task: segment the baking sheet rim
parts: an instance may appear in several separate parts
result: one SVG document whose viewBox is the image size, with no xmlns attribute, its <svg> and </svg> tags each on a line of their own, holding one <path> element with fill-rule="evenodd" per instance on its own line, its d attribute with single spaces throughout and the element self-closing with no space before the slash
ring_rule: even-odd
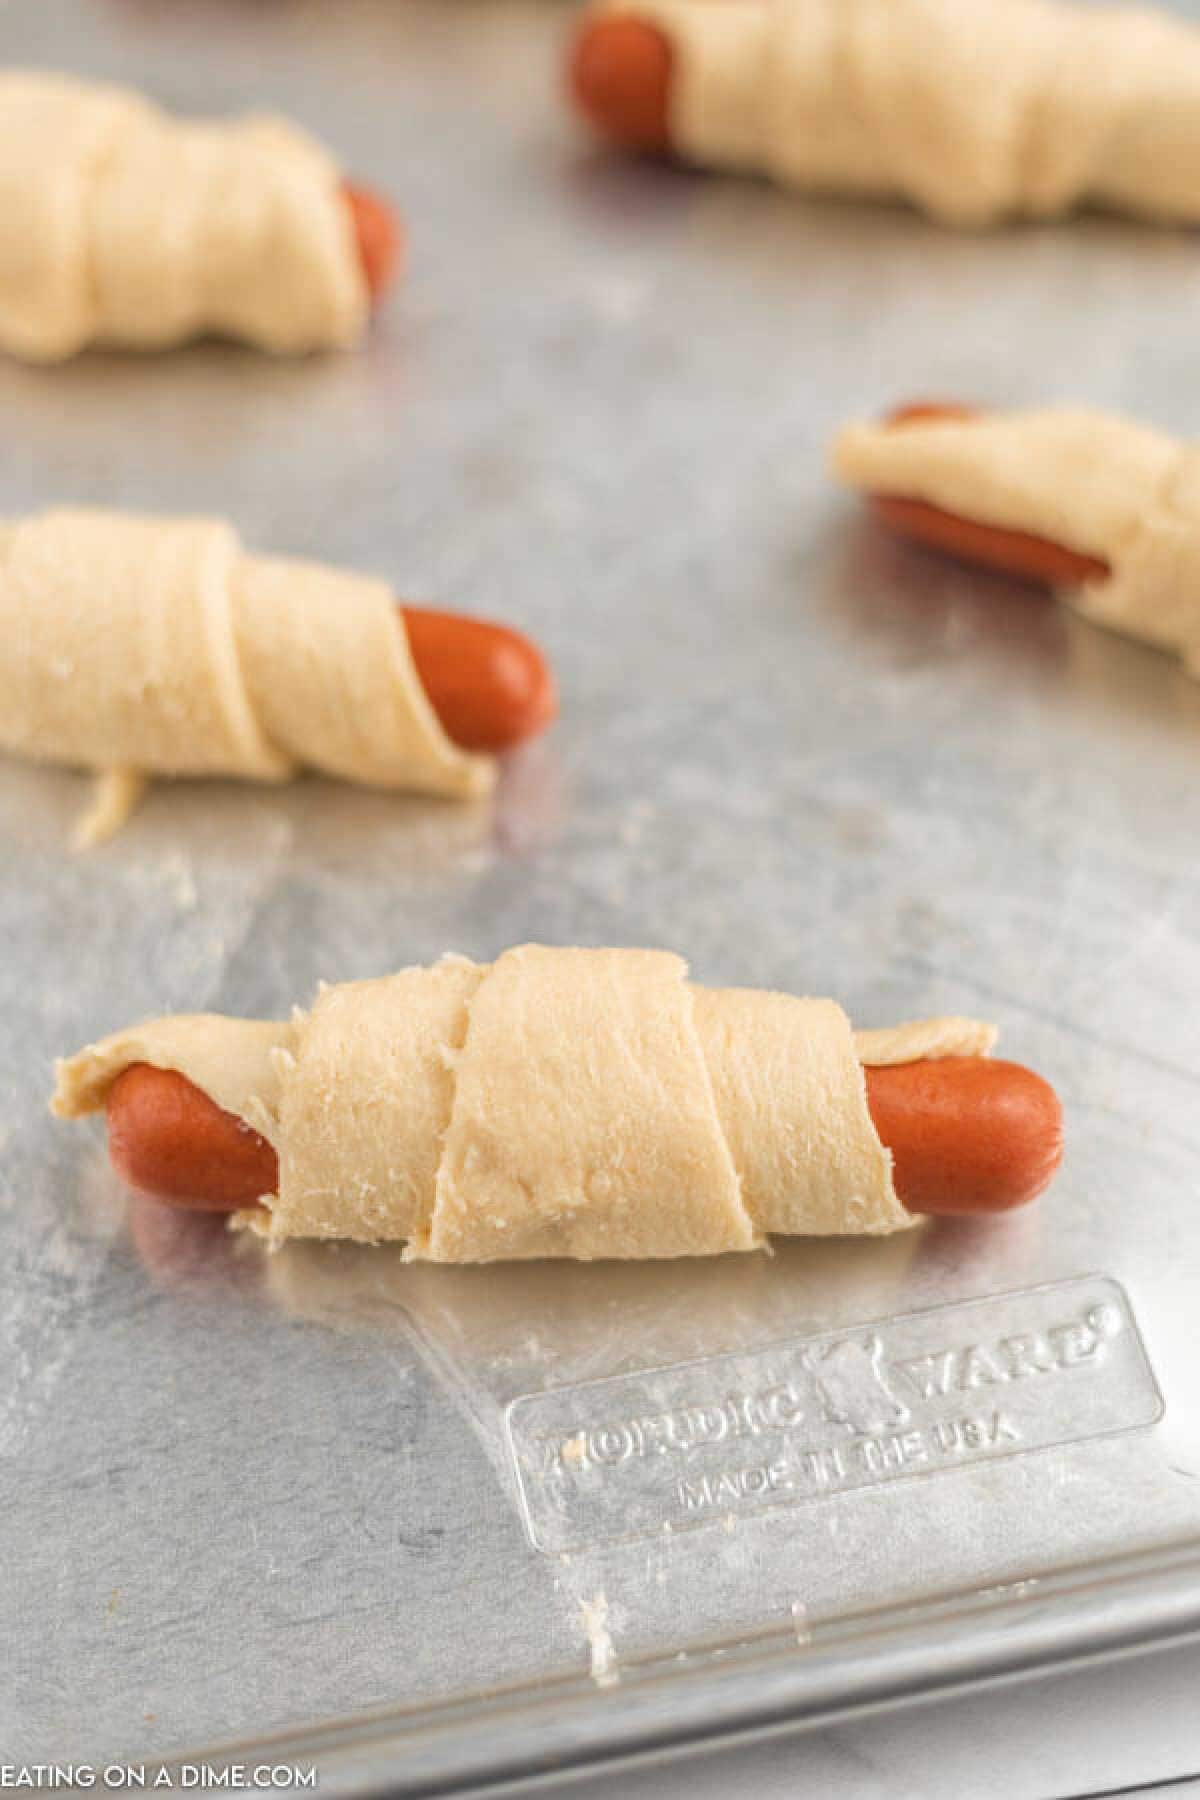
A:
<svg viewBox="0 0 1200 1800">
<path fill-rule="evenodd" d="M 776 1628 L 733 1646 L 708 1646 L 683 1665 L 677 1655 L 622 1663 L 621 1683 L 600 1691 L 586 1677 L 553 1677 L 427 1706 L 376 1711 L 348 1719 L 183 1755 L 161 1764 L 175 1775 L 185 1765 L 218 1768 L 254 1760 L 317 1767 L 319 1792 L 370 1800 L 374 1797 L 490 1794 L 538 1780 L 632 1766 L 640 1761 L 823 1726 L 853 1715 L 887 1710 L 1200 1639 L 1200 1536 L 1049 1572 L 1027 1580 L 846 1615 L 814 1626 L 812 1641 L 801 1647 L 790 1630 Z"/>
</svg>

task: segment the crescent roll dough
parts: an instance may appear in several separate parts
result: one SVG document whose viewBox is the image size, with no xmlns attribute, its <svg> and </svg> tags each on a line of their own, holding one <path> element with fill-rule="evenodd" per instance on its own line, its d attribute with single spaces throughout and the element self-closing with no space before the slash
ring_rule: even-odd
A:
<svg viewBox="0 0 1200 1800">
<path fill-rule="evenodd" d="M 1110 576 L 1069 592 L 1070 604 L 1091 620 L 1180 655 L 1190 673 L 1200 677 L 1200 446 L 1182 443 L 1128 420 L 1085 411 L 1052 410 L 1023 413 L 985 413 L 965 419 L 915 419 L 899 425 L 855 424 L 842 431 L 832 447 L 832 468 L 845 483 L 863 491 L 921 500 L 978 522 L 1030 533 L 1108 562 Z"/>
<path fill-rule="evenodd" d="M 1087 201 L 1172 223 L 1200 220 L 1200 31 L 1184 21 L 1150 10 L 1082 8 L 1052 0 L 622 0 L 618 9 L 660 24 L 675 45 L 669 124 L 673 145 L 697 162 L 764 174 L 800 188 L 908 200 L 949 225 L 982 226 L 1012 215 L 1057 216 Z"/>
<path fill-rule="evenodd" d="M 419 681 L 394 595 L 385 583 L 310 563 L 246 555 L 229 525 L 208 519 L 152 519 L 85 511 L 54 511 L 0 529 L 0 746 L 26 756 L 115 772 L 87 825 L 89 842 L 120 825 L 144 775 L 227 776 L 282 782 L 306 766 L 364 784 L 469 797 L 491 786 L 491 760 L 463 753 L 447 739 Z"/>
<path fill-rule="evenodd" d="M 94 343 L 153 350 L 208 332 L 237 337 L 274 352 L 299 352 L 351 344 L 362 335 L 368 312 L 367 287 L 336 165 L 317 143 L 285 121 L 264 117 L 233 121 L 176 122 L 135 92 L 41 72 L 0 72 L 0 345 L 16 355 L 44 362 L 65 358 Z"/>
<path fill-rule="evenodd" d="M 889 1233 L 914 1223 L 892 1187 L 891 1160 L 870 1119 L 861 1064 L 988 1052 L 996 1032 L 974 1021 L 949 1018 L 855 1037 L 843 1011 L 829 1000 L 691 986 L 683 959 L 657 950 L 553 949 L 528 944 L 485 966 L 457 957 L 383 978 L 324 988 L 311 1010 L 281 1024 L 206 1016 L 159 1019 L 110 1037 L 58 1065 L 53 1111 L 67 1118 L 98 1110 L 123 1069 L 141 1062 L 178 1071 L 269 1141 L 279 1156 L 279 1192 L 237 1220 L 275 1242 L 295 1237 L 406 1240 L 415 1259 L 454 1263 L 559 1256 L 587 1259 L 703 1255 L 756 1248 L 767 1234 Z"/>
</svg>

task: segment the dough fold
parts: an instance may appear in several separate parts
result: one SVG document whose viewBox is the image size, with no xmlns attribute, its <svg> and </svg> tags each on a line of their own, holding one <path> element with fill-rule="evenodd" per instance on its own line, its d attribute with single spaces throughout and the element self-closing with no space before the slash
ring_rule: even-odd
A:
<svg viewBox="0 0 1200 1800">
<path fill-rule="evenodd" d="M 152 519 L 88 511 L 53 511 L 0 531 L 0 747 L 26 756 L 116 773 L 87 821 L 92 840 L 119 827 L 138 793 L 137 775 L 237 777 L 282 782 L 305 766 L 368 785 L 466 797 L 487 790 L 494 770 L 490 760 L 461 752 L 447 739 L 420 683 L 394 596 L 385 583 L 317 565 L 246 555 L 229 525 L 207 519 Z"/>
<path fill-rule="evenodd" d="M 670 126 L 674 146 L 697 162 L 768 175 L 799 188 L 909 201 L 950 226 L 980 227 L 1017 215 L 1051 218 L 1089 201 L 1169 223 L 1200 220 L 1200 29 L 1165 13 L 1129 8 L 1082 8 L 1053 0 L 798 0 L 622 0 L 614 7 L 660 24 L 675 45 Z"/>
<path fill-rule="evenodd" d="M 281 1024 L 206 1017 L 163 1019 L 116 1034 L 59 1063 L 52 1111 L 69 1118 L 99 1109 L 120 1072 L 137 1061 L 177 1070 L 271 1142 L 279 1158 L 279 1192 L 237 1220 L 275 1243 L 297 1237 L 404 1240 L 413 1259 L 450 1263 L 548 1257 L 657 1258 L 753 1249 L 769 1234 L 889 1233 L 914 1223 L 893 1190 L 891 1160 L 870 1119 L 861 1064 L 986 1052 L 995 1032 L 971 1020 L 943 1019 L 854 1036 L 844 1012 L 830 1000 L 693 986 L 681 958 L 660 951 L 551 948 L 526 944 L 483 966 L 458 957 L 384 978 L 324 988 L 310 1011 Z"/>
<path fill-rule="evenodd" d="M 975 521 L 1029 533 L 1107 562 L 1110 576 L 1067 592 L 1070 605 L 1090 620 L 1179 655 L 1190 674 L 1200 677 L 1200 449 L 1128 420 L 1089 411 L 1064 409 L 911 420 L 900 425 L 852 424 L 832 444 L 831 462 L 834 475 L 860 491 L 921 500 Z"/>
<path fill-rule="evenodd" d="M 209 332 L 242 339 L 272 352 L 293 353 L 352 344 L 363 334 L 368 314 L 368 293 L 339 171 L 322 146 L 283 120 L 263 116 L 232 121 L 176 121 L 130 90 L 39 72 L 14 70 L 0 74 L 0 345 L 15 355 L 38 361 L 63 360 L 90 344 L 153 350 Z"/>
</svg>

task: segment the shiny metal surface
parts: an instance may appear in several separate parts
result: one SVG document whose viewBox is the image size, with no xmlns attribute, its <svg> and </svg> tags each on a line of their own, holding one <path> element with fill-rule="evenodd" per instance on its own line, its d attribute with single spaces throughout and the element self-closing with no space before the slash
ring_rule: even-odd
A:
<svg viewBox="0 0 1200 1800">
<path fill-rule="evenodd" d="M 755 187 L 623 164 L 589 147 L 552 103 L 566 15 L 540 3 L 49 0 L 0 9 L 2 56 L 134 80 L 181 109 L 279 104 L 315 126 L 404 207 L 414 263 L 364 356 L 285 366 L 212 345 L 148 361 L 97 355 L 52 372 L 0 366 L 0 507 L 8 514 L 56 500 L 229 513 L 250 543 L 378 569 L 405 591 L 532 630 L 557 662 L 566 716 L 551 738 L 513 761 L 492 810 L 452 810 L 305 782 L 284 793 L 210 785 L 157 791 L 119 841 L 81 861 L 65 849 L 84 783 L 68 774 L 0 764 L 0 1608 L 8 1663 L 0 1707 L 5 1759 L 151 1757 L 402 1707 L 401 1717 L 322 1735 L 331 1792 L 460 1779 L 834 1710 L 1198 1627 L 1200 1440 L 1196 1346 L 1200 1033 L 1200 692 L 1162 658 L 1093 632 L 1038 596 L 894 546 L 826 481 L 822 446 L 842 418 L 914 394 L 1106 404 L 1200 435 L 1192 361 L 1200 269 L 1196 240 L 1107 221 L 954 239 L 897 210 L 811 206 Z M 835 993 L 864 1025 L 944 1008 L 995 1017 L 1005 1052 L 1049 1074 L 1067 1103 L 1067 1163 L 1040 1207 L 997 1223 L 945 1222 L 902 1242 L 784 1245 L 776 1255 L 691 1267 L 403 1268 L 396 1253 L 297 1247 L 265 1262 L 212 1227 L 129 1202 L 108 1174 L 100 1137 L 45 1116 L 50 1058 L 133 1016 L 182 1008 L 281 1013 L 315 986 L 458 949 L 482 957 L 520 939 L 677 946 L 699 979 Z M 1167 1407 L 1161 1424 L 662 1539 L 547 1558 L 523 1535 L 503 1418 L 517 1396 L 1084 1275 L 1115 1278 L 1127 1292 Z M 593 1691 L 580 1601 L 605 1593 L 623 1683 Z M 979 1600 L 912 1614 L 901 1652 L 875 1613 L 1028 1582 L 975 1629 Z"/>
</svg>

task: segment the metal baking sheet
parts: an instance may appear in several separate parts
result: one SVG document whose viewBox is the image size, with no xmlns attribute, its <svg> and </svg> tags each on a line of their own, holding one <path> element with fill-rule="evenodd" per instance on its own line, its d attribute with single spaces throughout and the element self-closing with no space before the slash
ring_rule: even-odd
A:
<svg viewBox="0 0 1200 1800">
<path fill-rule="evenodd" d="M 0 763 L 0 1610 L 6 1647 L 0 1730 L 7 1760 L 154 1760 L 231 1742 L 319 1763 L 325 1792 L 427 1791 L 801 1719 L 1195 1631 L 1200 1623 L 1200 1427 L 1196 1346 L 1200 1033 L 1200 691 L 1163 658 L 1095 632 L 1035 594 L 894 545 L 826 480 L 822 451 L 839 421 L 911 395 L 1107 404 L 1200 435 L 1193 367 L 1200 275 L 1197 239 L 1107 220 L 954 238 L 897 209 L 807 204 L 759 186 L 628 164 L 589 145 L 555 101 L 567 12 L 532 0 L 45 1 L 0 9 L 3 58 L 136 81 L 182 110 L 277 105 L 310 122 L 403 205 L 413 266 L 363 355 L 281 364 L 213 345 L 147 360 L 98 354 L 53 371 L 0 366 L 0 507 L 8 514 L 60 500 L 230 514 L 251 544 L 378 569 L 408 594 L 515 622 L 546 644 L 562 679 L 563 724 L 509 766 L 494 806 L 453 809 L 306 781 L 284 792 L 210 784 L 157 789 L 120 840 L 84 860 L 65 848 L 85 787 L 73 774 Z M 282 1014 L 323 979 L 359 977 L 456 948 L 481 958 L 523 939 L 678 947 L 699 979 L 834 993 L 863 1025 L 944 1009 L 994 1017 L 1006 1051 L 1052 1077 L 1067 1103 L 1067 1162 L 1041 1206 L 998 1222 L 946 1221 L 893 1242 L 782 1244 L 775 1255 L 653 1267 L 405 1268 L 396 1252 L 296 1245 L 271 1259 L 127 1198 L 108 1173 L 99 1133 L 52 1125 L 45 1112 L 51 1057 L 137 1015 L 184 1008 Z M 570 1498 L 559 1549 L 520 1462 L 523 1420 L 577 1437 L 748 1395 L 761 1410 L 804 1357 L 814 1450 L 880 1466 L 800 1504 L 763 1505 L 752 1446 L 717 1459 L 712 1521 L 678 1532 L 645 1470 Z M 952 1353 L 961 1406 L 895 1372 Z M 998 1411 L 1025 1439 L 943 1441 Z"/>
</svg>

